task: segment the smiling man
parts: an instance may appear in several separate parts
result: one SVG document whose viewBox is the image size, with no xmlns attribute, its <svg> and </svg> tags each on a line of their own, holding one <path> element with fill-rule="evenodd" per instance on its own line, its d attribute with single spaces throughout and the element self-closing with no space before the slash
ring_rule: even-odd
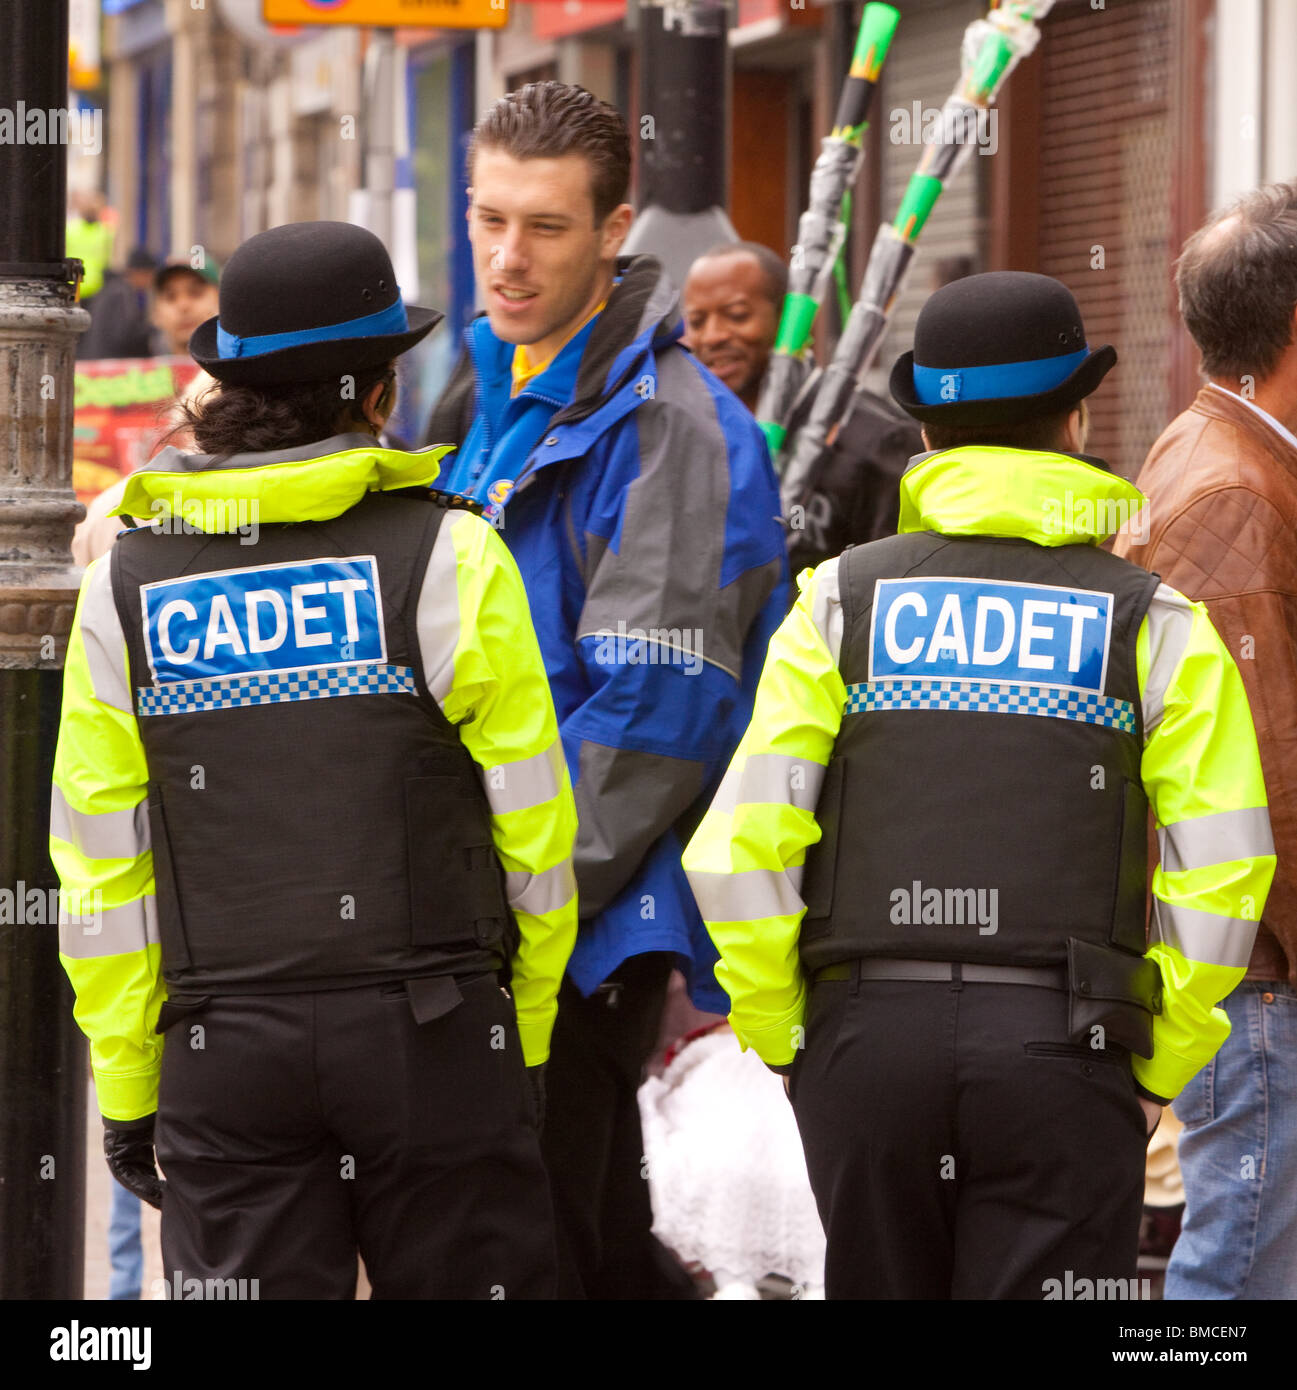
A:
<svg viewBox="0 0 1297 1390">
<path fill-rule="evenodd" d="M 631 223 L 629 137 L 619 113 L 581 88 L 552 82 L 527 86 L 496 103 L 479 122 L 470 154 L 470 233 L 484 314 L 467 327 L 466 351 L 433 415 L 428 439 L 461 444 L 444 485 L 485 501 L 523 575 L 553 694 L 578 806 L 579 835 L 574 859 L 581 927 L 563 988 L 549 1067 L 544 1141 L 559 1222 L 564 1293 L 606 1298 L 669 1297 L 692 1288 L 653 1242 L 637 1098 L 644 1063 L 654 1046 L 671 967 L 684 969 L 700 1008 L 727 1010 L 711 971 L 715 958 L 680 865 L 681 845 L 702 812 L 748 717 L 764 649 L 783 612 L 787 574 L 775 478 L 750 412 L 682 347 L 678 295 L 655 258 L 618 255 Z M 527 891 L 540 900 L 563 887 L 539 879 Z"/>
<path fill-rule="evenodd" d="M 739 242 L 716 245 L 692 264 L 684 286 L 685 344 L 754 412 L 776 335 L 788 277 L 786 265 L 773 251 L 757 242 Z"/>
</svg>

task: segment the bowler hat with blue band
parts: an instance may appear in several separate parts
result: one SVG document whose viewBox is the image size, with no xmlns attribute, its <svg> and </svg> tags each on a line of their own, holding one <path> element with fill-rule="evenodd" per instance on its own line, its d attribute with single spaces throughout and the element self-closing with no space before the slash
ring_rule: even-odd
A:
<svg viewBox="0 0 1297 1390">
<path fill-rule="evenodd" d="M 444 316 L 437 310 L 404 305 L 387 251 L 376 235 L 351 223 L 319 221 L 288 224 L 257 234 L 239 246 L 227 263 L 219 286 L 219 315 L 202 323 L 190 338 L 190 355 L 215 379 L 233 385 L 271 385 L 319 381 L 385 364 L 418 343 Z"/>
<path fill-rule="evenodd" d="M 940 288 L 924 304 L 915 327 L 914 349 L 898 358 L 890 377 L 891 395 L 905 411 L 920 422 L 973 426 L 1009 424 L 1068 410 L 1094 391 L 1118 358 L 1113 346 L 1089 349 L 1080 312 L 1072 293 L 1059 280 L 1028 272 L 998 271 L 965 277 Z"/>
</svg>

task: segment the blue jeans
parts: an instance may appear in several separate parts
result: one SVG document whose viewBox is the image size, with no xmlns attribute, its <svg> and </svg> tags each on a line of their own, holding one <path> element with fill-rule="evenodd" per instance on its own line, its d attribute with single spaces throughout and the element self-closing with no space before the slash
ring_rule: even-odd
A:
<svg viewBox="0 0 1297 1390">
<path fill-rule="evenodd" d="M 1297 1299 L 1297 992 L 1284 981 L 1245 981 L 1222 1002 L 1233 1030 L 1215 1058 L 1191 1080 L 1172 1108 L 1185 1126 L 1178 1151 L 1186 1194 L 1185 1219 L 1166 1272 L 1166 1299 Z"/>
<path fill-rule="evenodd" d="M 143 1273 L 143 1255 L 141 1237 L 141 1201 L 114 1179 L 110 1179 L 111 1187 L 111 1210 L 109 1232 L 110 1282 L 109 1299 L 114 1300 L 138 1300 L 141 1296 Z"/>
</svg>

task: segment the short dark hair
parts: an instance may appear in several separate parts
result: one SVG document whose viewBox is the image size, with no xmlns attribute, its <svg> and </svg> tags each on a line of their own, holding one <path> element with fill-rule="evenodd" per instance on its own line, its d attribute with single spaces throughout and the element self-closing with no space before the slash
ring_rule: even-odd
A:
<svg viewBox="0 0 1297 1390">
<path fill-rule="evenodd" d="M 1275 183 L 1255 189 L 1215 215 L 1187 240 L 1175 269 L 1181 315 L 1202 355 L 1202 369 L 1208 377 L 1269 377 L 1292 338 L 1293 319 L 1297 306 L 1297 183 Z M 1237 224 L 1223 231 L 1217 230 L 1232 217 Z"/>
<path fill-rule="evenodd" d="M 498 100 L 478 121 L 470 142 L 467 159 L 470 181 L 478 150 L 488 147 L 501 150 L 517 159 L 560 157 L 578 153 L 589 162 L 595 225 L 602 223 L 615 207 L 627 201 L 630 180 L 631 156 L 628 130 L 618 110 L 578 85 L 548 81 L 528 84 Z"/>
<path fill-rule="evenodd" d="M 718 242 L 698 257 L 696 261 L 716 259 L 738 254 L 749 254 L 755 258 L 764 277 L 768 297 L 778 312 L 781 308 L 787 290 L 788 278 L 788 267 L 781 257 L 764 244 L 751 241 Z"/>
<path fill-rule="evenodd" d="M 960 447 L 985 446 L 1044 451 L 1058 451 L 1066 447 L 1063 435 L 1070 413 L 1079 407 L 1073 405 L 1062 411 L 1034 417 L 1016 423 L 979 426 L 964 426 L 927 423 L 923 426 L 931 449 L 937 451 Z"/>
<path fill-rule="evenodd" d="M 394 363 L 357 370 L 346 397 L 343 393 L 343 378 L 336 377 L 321 381 L 272 385 L 218 385 L 190 401 L 181 401 L 181 422 L 171 434 L 191 427 L 199 452 L 224 457 L 238 453 L 261 452 L 309 445 L 354 428 L 368 429 L 358 405 L 378 381 L 389 381 L 379 401 L 380 408 L 391 404 L 396 374 Z"/>
</svg>

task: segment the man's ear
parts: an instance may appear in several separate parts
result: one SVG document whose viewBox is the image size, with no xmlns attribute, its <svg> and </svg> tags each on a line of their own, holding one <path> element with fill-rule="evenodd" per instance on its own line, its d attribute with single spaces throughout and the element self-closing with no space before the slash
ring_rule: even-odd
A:
<svg viewBox="0 0 1297 1390">
<path fill-rule="evenodd" d="M 618 255 L 627 236 L 635 214 L 631 204 L 623 203 L 613 209 L 605 223 L 603 235 L 602 260 L 612 260 Z"/>
<path fill-rule="evenodd" d="M 471 223 L 473 203 L 473 189 L 471 185 L 466 189 L 467 203 L 465 212 L 466 220 Z"/>
<path fill-rule="evenodd" d="M 926 450 L 931 451 L 932 447 L 925 426 L 921 426 L 921 437 Z"/>
</svg>

